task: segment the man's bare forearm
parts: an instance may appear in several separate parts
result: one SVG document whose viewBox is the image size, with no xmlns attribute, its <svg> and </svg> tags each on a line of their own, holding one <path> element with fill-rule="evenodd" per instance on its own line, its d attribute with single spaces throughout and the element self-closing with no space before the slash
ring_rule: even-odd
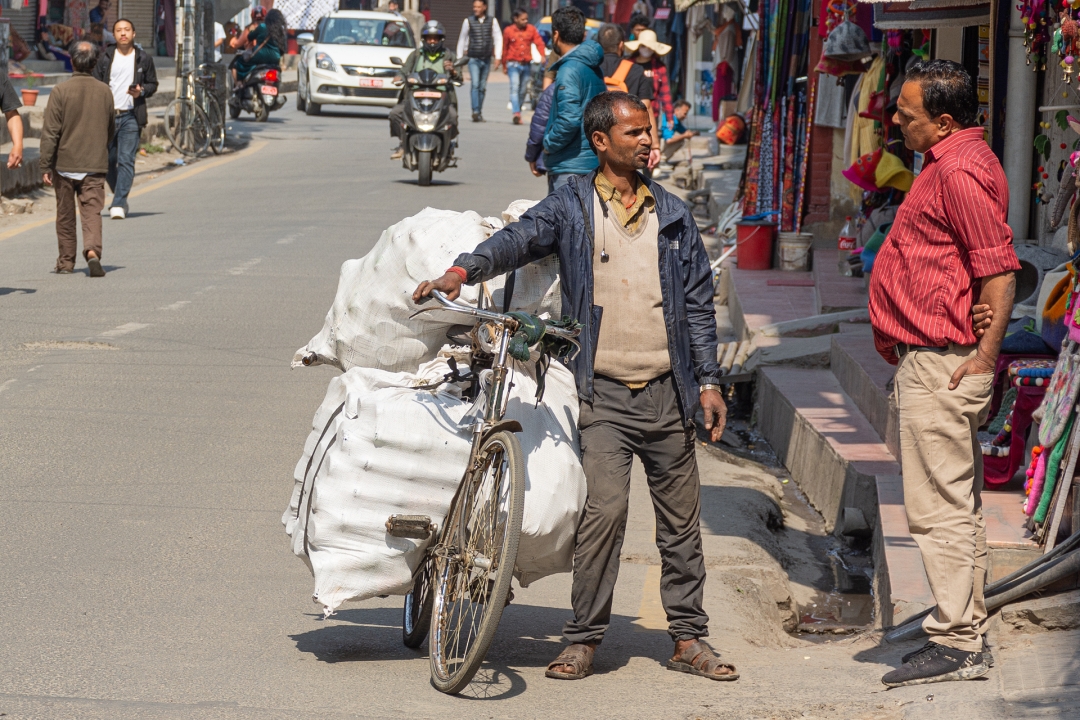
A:
<svg viewBox="0 0 1080 720">
<path fill-rule="evenodd" d="M 992 367 L 996 364 L 1001 345 L 1009 323 L 1013 306 L 1015 290 L 1015 275 L 1011 272 L 981 278 L 981 290 L 978 303 L 989 305 L 993 313 L 991 325 L 979 341 L 977 350 L 979 358 Z"/>
</svg>

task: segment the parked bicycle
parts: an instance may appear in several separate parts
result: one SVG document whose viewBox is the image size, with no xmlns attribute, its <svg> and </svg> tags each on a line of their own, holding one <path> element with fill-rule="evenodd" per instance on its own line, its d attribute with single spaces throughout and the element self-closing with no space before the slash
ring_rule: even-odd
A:
<svg viewBox="0 0 1080 720">
<path fill-rule="evenodd" d="M 226 134 L 225 120 L 221 105 L 215 94 L 216 80 L 207 65 L 200 65 L 198 76 L 190 72 L 181 74 L 181 91 L 176 98 L 169 103 L 165 113 L 165 123 L 166 135 L 175 149 L 189 157 L 201 156 L 209 149 L 219 155 L 224 149 Z"/>
<path fill-rule="evenodd" d="M 541 367 L 553 357 L 567 358 L 577 354 L 580 325 L 569 319 L 553 323 L 524 312 L 500 313 L 452 302 L 437 290 L 431 293 L 442 307 L 423 308 L 419 313 L 444 309 L 476 318 L 476 324 L 468 334 L 473 346 L 471 368 L 462 374 L 454 361 L 450 363 L 451 372 L 429 388 L 448 382 L 468 383 L 467 396 L 476 398 L 477 416 L 472 426 L 473 444 L 467 468 L 441 528 L 435 528 L 428 516 L 391 516 L 386 523 L 390 535 L 433 540 L 415 578 L 413 590 L 405 598 L 403 613 L 403 643 L 418 648 L 428 636 L 432 685 L 442 692 L 454 694 L 468 686 L 486 656 L 509 597 L 523 517 L 525 489 L 524 455 L 515 433 L 523 429 L 516 420 L 503 420 L 509 395 L 509 360 L 529 360 L 531 347 L 540 345 Z"/>
</svg>

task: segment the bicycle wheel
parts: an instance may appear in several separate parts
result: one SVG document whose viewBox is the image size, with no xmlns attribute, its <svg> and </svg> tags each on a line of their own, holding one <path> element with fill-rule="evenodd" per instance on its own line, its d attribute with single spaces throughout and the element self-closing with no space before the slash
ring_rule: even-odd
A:
<svg viewBox="0 0 1080 720">
<path fill-rule="evenodd" d="M 411 648 L 419 648 L 429 633 L 433 601 L 433 594 L 431 590 L 431 565 L 426 559 L 418 573 L 412 590 L 406 595 L 403 607 L 402 638 L 404 646 Z"/>
<path fill-rule="evenodd" d="M 210 139 L 209 142 L 210 148 L 215 154 L 219 154 L 224 151 L 226 136 L 226 129 L 224 117 L 221 106 L 216 97 L 208 91 L 205 96 L 206 107 L 205 111 L 209 124 Z"/>
<path fill-rule="evenodd" d="M 210 141 L 209 122 L 203 110 L 190 100 L 185 98 L 178 98 L 169 103 L 165 113 L 165 127 L 167 136 L 175 149 L 187 156 L 198 156 L 206 151 Z"/>
<path fill-rule="evenodd" d="M 505 430 L 493 434 L 483 443 L 479 456 L 479 468 L 468 475 L 460 496 L 452 508 L 439 544 L 432 553 L 434 597 L 429 649 L 432 685 L 442 692 L 454 694 L 466 687 L 480 667 L 496 631 L 508 598 L 517 553 L 523 513 L 525 476 L 523 454 L 516 436 Z"/>
</svg>

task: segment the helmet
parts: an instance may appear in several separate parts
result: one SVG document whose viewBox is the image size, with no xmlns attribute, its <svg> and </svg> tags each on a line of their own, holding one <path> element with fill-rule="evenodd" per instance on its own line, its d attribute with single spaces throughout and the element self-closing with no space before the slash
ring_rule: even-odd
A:
<svg viewBox="0 0 1080 720">
<path fill-rule="evenodd" d="M 445 32 L 442 24 L 438 21 L 434 20 L 430 20 L 425 23 L 421 31 L 421 37 L 436 36 L 445 37 Z"/>
<path fill-rule="evenodd" d="M 251 16 L 253 21 L 260 21 L 265 19 L 267 10 L 261 6 L 255 6 L 251 11 Z"/>
</svg>

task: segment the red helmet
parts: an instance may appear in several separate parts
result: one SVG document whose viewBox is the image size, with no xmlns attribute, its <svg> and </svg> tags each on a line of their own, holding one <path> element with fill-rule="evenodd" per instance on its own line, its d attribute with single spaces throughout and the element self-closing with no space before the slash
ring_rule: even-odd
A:
<svg viewBox="0 0 1080 720">
<path fill-rule="evenodd" d="M 264 7 L 260 6 L 255 6 L 251 12 L 251 16 L 253 21 L 261 21 L 265 19 L 267 11 Z"/>
</svg>

